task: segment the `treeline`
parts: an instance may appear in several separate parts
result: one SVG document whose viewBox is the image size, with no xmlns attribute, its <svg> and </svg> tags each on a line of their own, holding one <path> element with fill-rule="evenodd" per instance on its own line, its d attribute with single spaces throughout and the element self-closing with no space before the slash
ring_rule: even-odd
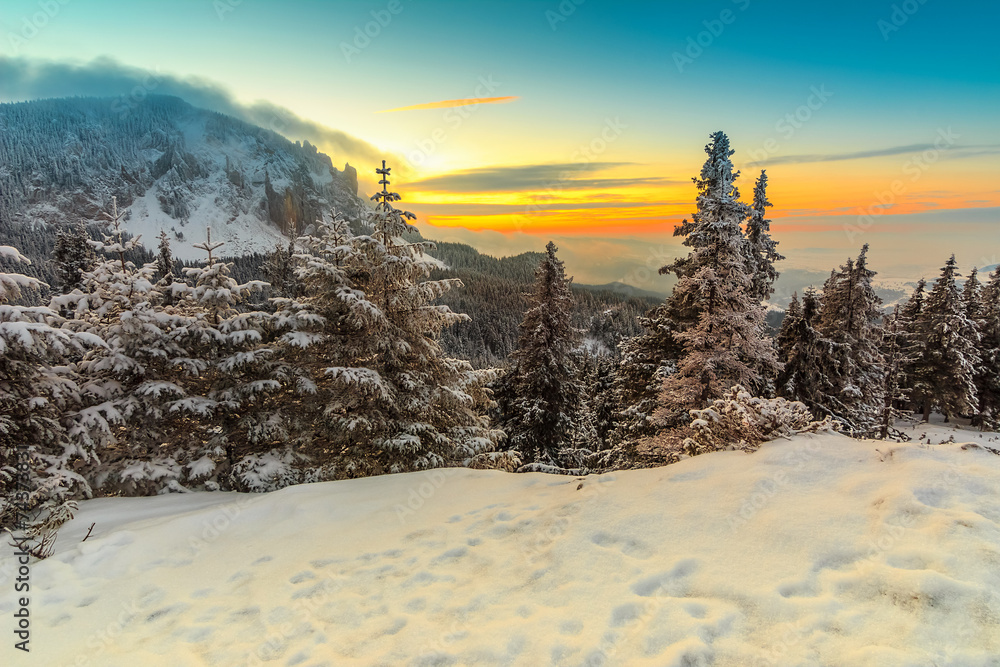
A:
<svg viewBox="0 0 1000 667">
<path fill-rule="evenodd" d="M 884 319 L 865 249 L 833 272 L 821 290 L 795 298 L 775 340 L 767 325 L 766 308 L 782 258 L 770 233 L 766 172 L 755 183 L 749 204 L 740 197 L 727 136 L 713 133 L 697 184 L 697 211 L 674 230 L 689 252 L 660 270 L 677 278 L 670 296 L 641 315 L 634 299 L 608 306 L 598 295 L 572 289 L 553 243 L 538 258 L 529 295 L 523 296 L 528 264 L 478 256 L 459 246 L 441 248 L 454 271 L 444 273 L 389 192 L 389 168 L 377 169 L 383 187 L 374 210 L 353 221 L 334 211 L 288 247 L 276 250 L 255 270 L 215 258 L 221 244 L 201 243 L 207 262 L 179 267 L 163 234 L 154 256 L 122 232 L 118 210 L 111 211 L 113 228 L 95 241 L 82 226 L 63 230 L 53 248 L 56 293 L 46 306 L 27 304 L 26 295 L 43 287 L 37 279 L 13 272 L 0 274 L 0 526 L 9 532 L 22 528 L 32 550 L 44 556 L 52 530 L 72 512 L 74 499 L 93 495 L 224 489 L 263 491 L 298 483 L 457 465 L 572 473 L 660 464 L 719 448 L 750 449 L 774 434 L 833 427 L 855 435 L 893 436 L 894 419 L 908 410 L 970 417 L 983 428 L 995 428 L 1000 414 L 1000 269 L 983 286 L 973 272 L 961 290 L 953 257 L 930 289 L 921 281 L 907 305 Z M 479 345 L 480 359 L 503 361 L 498 369 L 478 369 L 442 348 L 447 331 L 455 350 Z M 30 470 L 31 487 L 19 497 L 19 468 Z M 28 261 L 12 247 L 3 247 L 2 262 Z M 615 341 L 622 326 L 634 326 L 635 336 Z"/>
</svg>

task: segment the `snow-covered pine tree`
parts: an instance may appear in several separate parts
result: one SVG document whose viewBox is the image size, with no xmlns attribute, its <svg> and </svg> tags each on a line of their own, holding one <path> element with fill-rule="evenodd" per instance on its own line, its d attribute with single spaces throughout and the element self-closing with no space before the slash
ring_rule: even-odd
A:
<svg viewBox="0 0 1000 667">
<path fill-rule="evenodd" d="M 976 383 L 979 402 L 979 412 L 975 421 L 982 429 L 995 430 L 1000 427 L 1000 267 L 996 267 L 982 291 L 979 312 L 981 319 L 979 352 L 980 362 L 976 376 Z"/>
<path fill-rule="evenodd" d="M 883 335 L 881 346 L 884 361 L 883 404 L 879 420 L 878 438 L 883 440 L 890 437 L 910 439 L 895 428 L 895 421 L 907 413 L 901 408 L 909 403 L 909 396 L 905 388 L 905 377 L 904 372 L 907 362 L 905 354 L 906 333 L 901 326 L 902 322 L 899 305 L 896 305 L 892 315 L 882 327 Z"/>
<path fill-rule="evenodd" d="M 920 278 L 911 295 L 899 312 L 899 322 L 901 353 L 904 359 L 902 374 L 904 383 L 903 388 L 907 394 L 910 407 L 920 411 L 936 391 L 928 368 L 920 362 L 927 356 L 928 337 L 921 327 L 921 319 L 927 296 L 925 278 Z"/>
<path fill-rule="evenodd" d="M 735 385 L 742 385 L 758 395 L 768 392 L 780 368 L 771 338 L 767 336 L 764 305 L 752 294 L 752 276 L 747 273 L 747 259 L 751 254 L 740 224 L 750 216 L 750 207 L 740 201 L 735 181 L 740 173 L 733 171 L 729 141 L 724 133 L 716 132 L 706 150 L 709 156 L 698 179 L 693 179 L 698 188 L 697 212 L 675 229 L 675 235 L 685 236 L 684 244 L 692 249 L 689 254 L 664 267 L 659 271 L 678 275 L 678 282 L 667 302 L 676 321 L 683 324 L 675 338 L 683 347 L 676 371 L 665 380 L 663 393 L 664 417 L 671 422 L 675 416 L 685 417 L 688 409 L 703 407 Z"/>
<path fill-rule="evenodd" d="M 571 280 L 566 278 L 563 262 L 556 257 L 556 245 L 550 241 L 546 247 L 546 254 L 537 268 L 534 290 L 528 297 L 528 308 L 520 325 L 517 347 L 511 356 L 511 367 L 504 397 L 511 402 L 501 408 L 505 418 L 502 425 L 511 446 L 522 454 L 525 461 L 561 466 L 560 449 L 571 448 L 583 397 L 583 391 L 573 353 L 579 342 L 579 332 L 571 323 L 573 300 L 570 288 Z"/>
<path fill-rule="evenodd" d="M 838 374 L 831 378 L 835 388 L 832 393 L 843 407 L 843 411 L 838 411 L 834 405 L 828 405 L 834 416 L 848 429 L 857 434 L 868 432 L 875 427 L 883 404 L 883 360 L 879 345 L 882 337 L 881 326 L 881 300 L 875 292 L 872 282 L 876 273 L 868 268 L 867 257 L 869 246 L 865 244 L 856 260 L 849 259 L 838 271 L 834 271 L 824 285 L 821 308 L 817 328 L 821 335 L 834 343 L 833 352 L 838 355 L 836 362 Z"/>
<path fill-rule="evenodd" d="M 978 403 L 975 378 L 979 357 L 977 348 L 979 337 L 976 326 L 968 317 L 956 280 L 959 276 L 954 255 L 951 255 L 934 285 L 916 322 L 916 334 L 923 338 L 923 356 L 913 359 L 917 378 L 928 387 L 928 392 L 922 392 L 924 419 L 929 419 L 931 410 L 937 409 L 947 417 L 978 414 Z"/>
<path fill-rule="evenodd" d="M 981 318 L 982 300 L 982 285 L 978 278 L 978 269 L 973 267 L 962 289 L 962 301 L 966 317 L 975 324 L 978 331 Z"/>
<path fill-rule="evenodd" d="M 263 276 L 271 286 L 271 294 L 277 297 L 286 297 L 293 296 L 297 287 L 295 277 L 295 240 L 291 240 L 287 245 L 279 244 L 274 249 L 265 259 L 262 269 Z"/>
<path fill-rule="evenodd" d="M 388 190 L 390 167 L 376 169 L 383 189 L 371 198 L 378 202 L 367 221 L 371 236 L 353 236 L 345 220 L 339 216 L 321 230 L 318 237 L 303 238 L 297 275 L 304 288 L 301 297 L 277 300 L 277 323 L 286 330 L 281 343 L 302 353 L 287 357 L 304 369 L 302 379 L 295 381 L 308 392 L 314 384 L 316 395 L 303 403 L 308 453 L 327 466 L 325 475 L 354 476 L 422 469 L 471 460 L 494 449 L 503 434 L 491 428 L 485 412 L 493 402 L 486 385 L 494 374 L 474 371 L 468 362 L 446 357 L 438 341 L 441 329 L 468 318 L 433 302 L 445 292 L 462 284 L 456 280 L 427 280 L 433 265 L 423 253 L 430 244 L 405 242 L 403 238 L 415 229 L 406 220 L 415 217 L 392 206 L 400 195 Z"/>
<path fill-rule="evenodd" d="M 836 393 L 837 388 L 831 380 L 839 375 L 839 357 L 836 353 L 836 344 L 822 335 L 817 328 L 820 310 L 820 302 L 814 288 L 806 289 L 800 306 L 796 295 L 792 300 L 778 335 L 778 345 L 783 366 L 777 381 L 777 394 L 782 397 L 804 403 L 816 417 L 824 417 L 847 411 Z"/>
<path fill-rule="evenodd" d="M 89 461 L 84 471 L 94 486 L 107 492 L 148 493 L 176 487 L 183 476 L 182 461 L 176 456 L 177 436 L 195 437 L 183 423 L 184 416 L 175 409 L 189 399 L 184 377 L 197 378 L 205 364 L 191 357 L 185 347 L 178 342 L 178 332 L 185 331 L 193 319 L 159 307 L 164 297 L 155 283 L 156 262 L 139 267 L 125 257 L 141 249 L 141 238 L 126 239 L 120 223 L 122 216 L 114 199 L 110 232 L 104 234 L 103 242 L 93 243 L 102 254 L 92 270 L 84 273 L 81 288 L 52 299 L 53 306 L 75 311 L 75 319 L 65 323 L 67 328 L 101 338 L 106 344 L 87 353 L 77 365 L 85 401 L 80 409 L 69 414 L 71 437 L 84 449 L 98 452 L 99 458 Z"/>
<path fill-rule="evenodd" d="M 40 558 L 49 555 L 54 529 L 71 517 L 75 507 L 72 499 L 90 492 L 87 482 L 73 470 L 76 463 L 93 455 L 93 450 L 77 445 L 68 436 L 62 420 L 63 413 L 73 409 L 80 399 L 78 386 L 69 364 L 85 347 L 100 342 L 60 328 L 61 318 L 50 308 L 11 305 L 11 301 L 19 300 L 24 292 L 40 289 L 46 285 L 36 279 L 15 273 L 0 273 L 0 433 L 0 533 L 9 532 L 20 545 Z M 0 257 L 9 262 L 30 263 L 19 251 L 9 246 L 0 246 Z"/>
<path fill-rule="evenodd" d="M 753 200 L 746 226 L 746 236 L 748 244 L 748 270 L 751 275 L 750 295 L 759 301 L 767 301 L 773 293 L 773 285 L 779 274 L 775 268 L 774 263 L 785 258 L 776 250 L 778 243 L 770 236 L 770 220 L 766 219 L 766 208 L 772 206 L 766 195 L 767 181 L 766 169 L 762 171 L 754 187 Z"/>
<path fill-rule="evenodd" d="M 185 463 L 187 477 L 197 483 L 209 482 L 243 490 L 264 490 L 246 480 L 259 481 L 260 472 L 242 459 L 264 454 L 269 464 L 272 460 L 270 448 L 282 446 L 287 433 L 274 402 L 274 396 L 281 391 L 284 365 L 273 359 L 275 349 L 262 344 L 265 313 L 251 310 L 242 313 L 239 307 L 252 293 L 261 291 L 269 285 L 256 279 L 240 285 L 231 275 L 232 264 L 218 259 L 212 254 L 224 244 L 212 241 L 210 228 L 203 243 L 194 245 L 208 254 L 205 266 L 184 267 L 187 282 L 173 289 L 179 298 L 178 309 L 193 319 L 179 337 L 201 365 L 199 393 L 174 404 L 171 410 L 190 413 L 198 437 L 189 439 L 180 451 Z M 276 462 L 271 477 L 284 480 L 279 487 L 295 481 Z"/>
<path fill-rule="evenodd" d="M 170 305 L 173 300 L 172 290 L 171 286 L 174 281 L 174 262 L 169 241 L 165 231 L 161 231 L 159 237 L 158 252 L 156 260 L 156 268 L 159 279 L 157 284 L 164 300 L 165 305 Z"/>
<path fill-rule="evenodd" d="M 777 371 L 776 358 L 768 340 L 762 339 L 764 310 L 755 300 L 755 289 L 762 291 L 765 283 L 770 290 L 771 279 L 760 280 L 756 289 L 752 284 L 756 271 L 747 272 L 754 251 L 740 226 L 744 220 L 753 219 L 749 229 L 756 235 L 757 249 L 766 258 L 778 259 L 764 214 L 767 205 L 765 180 L 758 182 L 759 213 L 740 201 L 730 156 L 734 153 L 725 134 L 716 131 L 705 148 L 708 157 L 698 178 L 692 178 L 698 189 L 697 212 L 674 229 L 674 236 L 684 236 L 683 244 L 691 249 L 690 253 L 661 268 L 659 273 L 677 275 L 678 283 L 666 301 L 639 320 L 645 332 L 620 344 L 622 358 L 616 378 L 617 392 L 622 406 L 612 438 L 619 443 L 651 435 L 658 427 L 653 415 L 661 401 L 664 380 L 678 371 L 678 360 L 691 352 L 684 347 L 694 344 L 698 337 L 682 338 L 682 334 L 700 323 L 703 313 L 711 302 L 715 315 L 725 312 L 745 312 L 748 320 L 740 322 L 738 317 L 730 318 L 730 323 L 750 336 L 748 344 L 738 339 L 734 330 L 733 347 L 746 346 L 732 361 L 736 363 L 727 372 L 719 367 L 716 385 L 728 390 L 726 375 L 742 375 L 747 381 L 746 386 L 756 393 L 767 393 Z M 743 304 L 732 310 L 733 302 L 716 309 L 722 290 Z M 716 294 L 710 298 L 700 291 L 713 285 Z M 764 274 L 769 274 L 767 267 L 754 261 Z M 706 329 L 715 325 L 704 323 Z"/>
<path fill-rule="evenodd" d="M 96 260 L 87 230 L 81 221 L 76 224 L 61 228 L 57 233 L 52 259 L 57 284 L 62 294 L 68 293 L 81 286 L 82 274 L 90 269 Z"/>
</svg>

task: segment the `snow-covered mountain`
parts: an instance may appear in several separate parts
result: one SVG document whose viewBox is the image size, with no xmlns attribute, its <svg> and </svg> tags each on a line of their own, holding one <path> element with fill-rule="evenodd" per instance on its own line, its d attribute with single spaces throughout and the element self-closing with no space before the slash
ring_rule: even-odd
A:
<svg viewBox="0 0 1000 667">
<path fill-rule="evenodd" d="M 357 196 L 357 172 L 352 165 L 337 170 L 329 157 L 307 142 L 295 144 L 276 133 L 215 112 L 198 109 L 176 97 L 151 96 L 140 103 L 123 107 L 117 99 L 89 98 L 53 99 L 0 105 L 0 226 L 34 223 L 98 222 L 110 207 L 112 195 L 118 197 L 119 208 L 130 208 L 126 228 L 134 234 L 141 234 L 147 247 L 153 247 L 161 230 L 167 230 L 176 256 L 185 259 L 201 258 L 204 254 L 191 246 L 204 240 L 206 227 L 212 228 L 213 240 L 224 241 L 227 256 L 272 249 L 285 233 L 302 230 L 331 207 L 353 214 L 367 203 Z"/>
</svg>

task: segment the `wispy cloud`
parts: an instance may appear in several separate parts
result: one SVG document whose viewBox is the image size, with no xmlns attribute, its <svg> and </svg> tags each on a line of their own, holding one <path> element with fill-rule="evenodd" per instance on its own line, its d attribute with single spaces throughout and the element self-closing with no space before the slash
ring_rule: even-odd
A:
<svg viewBox="0 0 1000 667">
<path fill-rule="evenodd" d="M 504 96 L 502 97 L 472 98 L 447 100 L 401 107 L 380 111 L 376 113 L 386 113 L 402 111 L 437 109 L 459 107 L 484 104 L 496 104 L 509 103 L 520 98 L 517 96 Z"/>
<path fill-rule="evenodd" d="M 84 64 L 32 60 L 0 56 L 0 101 L 21 101 L 44 98 L 76 96 L 110 97 L 124 109 L 149 95 L 172 95 L 183 99 L 194 106 L 226 114 L 275 131 L 292 140 L 307 140 L 330 154 L 335 163 L 346 160 L 362 164 L 376 164 L 388 156 L 385 152 L 359 138 L 301 117 L 288 109 L 266 101 L 258 101 L 250 105 L 237 102 L 231 92 L 219 85 L 201 78 L 188 78 L 127 66 L 109 58 L 100 58 Z"/>
<path fill-rule="evenodd" d="M 863 159 L 917 153 L 929 150 L 941 151 L 940 146 L 936 146 L 932 143 L 918 143 L 871 150 L 832 154 L 802 154 L 772 157 L 764 160 L 746 163 L 751 167 L 760 167 L 783 164 L 794 164 L 837 161 Z M 951 159 L 973 157 L 981 155 L 990 155 L 1000 153 L 1000 144 L 983 144 L 979 145 L 953 146 L 948 148 L 947 157 Z"/>
<path fill-rule="evenodd" d="M 617 189 L 640 185 L 665 185 L 685 182 L 661 178 L 594 178 L 591 174 L 633 164 L 617 162 L 592 162 L 494 167 L 479 168 L 432 177 L 411 184 L 414 189 L 426 192 L 444 192 L 453 193 L 550 191 L 596 189 Z"/>
</svg>

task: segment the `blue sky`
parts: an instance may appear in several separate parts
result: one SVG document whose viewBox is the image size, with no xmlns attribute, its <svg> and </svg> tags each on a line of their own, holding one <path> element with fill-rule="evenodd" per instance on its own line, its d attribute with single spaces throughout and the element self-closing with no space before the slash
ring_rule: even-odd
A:
<svg viewBox="0 0 1000 667">
<path fill-rule="evenodd" d="M 264 100 L 375 148 L 367 153 L 339 143 L 320 144 L 338 163 L 350 159 L 366 174 L 374 152 L 387 154 L 407 177 L 398 187 L 436 235 L 509 252 L 542 246 L 549 235 L 580 246 L 575 253 L 585 259 L 584 239 L 607 238 L 631 262 L 694 207 L 690 177 L 698 172 L 708 134 L 721 128 L 730 135 L 748 194 L 761 166 L 769 169 L 777 233 L 792 266 L 814 265 L 816 247 L 838 260 L 860 242 L 844 229 L 907 169 L 944 128 L 957 137 L 864 235 L 873 245 L 872 258 L 903 273 L 940 264 L 941 256 L 923 256 L 947 239 L 967 265 L 1000 254 L 1000 130 L 997 126 L 1000 71 L 994 36 L 1000 13 L 996 3 L 928 1 L 815 3 L 737 0 L 709 2 L 436 2 L 428 0 L 339 1 L 187 0 L 152 2 L 106 0 L 7 0 L 0 11 L 0 56 L 23 70 L 16 84 L 0 80 L 0 99 L 21 99 L 66 88 L 68 94 L 128 94 L 131 74 L 93 84 L 79 76 L 43 81 L 45 75 L 23 71 L 40 62 L 77 63 L 96 71 L 121 67 L 157 72 L 160 76 L 221 91 L 237 105 Z M 580 149 L 597 141 L 609 122 L 625 127 L 586 164 L 593 188 L 525 187 L 525 174 L 545 173 L 545 166 L 581 162 Z M 515 96 L 514 102 L 448 109 L 377 113 L 389 109 L 466 97 Z M 927 210 L 963 230 L 926 242 Z M 512 190 L 469 192 L 468 185 L 486 170 Z M 509 211 L 537 210 L 539 203 L 559 208 L 530 214 L 527 224 L 511 225 Z M 451 174 L 462 187 L 440 190 Z M 900 230 L 912 230 L 912 242 L 900 237 Z M 354 40 L 365 29 L 375 36 Z"/>
</svg>

